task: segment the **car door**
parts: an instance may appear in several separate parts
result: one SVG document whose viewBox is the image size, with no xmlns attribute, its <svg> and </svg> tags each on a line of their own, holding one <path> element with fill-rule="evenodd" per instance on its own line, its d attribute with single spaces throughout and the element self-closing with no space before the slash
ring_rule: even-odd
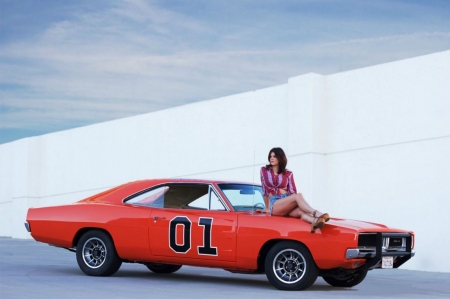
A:
<svg viewBox="0 0 450 299">
<path fill-rule="evenodd" d="M 207 259 L 221 261 L 235 261 L 237 222 L 237 216 L 235 212 L 229 212 L 212 186 L 205 184 L 165 184 L 164 196 L 158 199 L 152 212 L 149 224 L 149 241 L 151 254 L 156 256 L 173 257 L 191 259 Z"/>
</svg>

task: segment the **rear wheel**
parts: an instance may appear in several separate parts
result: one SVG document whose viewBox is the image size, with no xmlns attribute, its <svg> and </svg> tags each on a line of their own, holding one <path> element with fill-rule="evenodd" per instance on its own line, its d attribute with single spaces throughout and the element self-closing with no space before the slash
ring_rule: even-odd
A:
<svg viewBox="0 0 450 299">
<path fill-rule="evenodd" d="M 265 270 L 268 280 L 277 288 L 281 290 L 301 290 L 309 287 L 316 281 L 318 274 L 318 269 L 307 247 L 300 243 L 289 241 L 284 241 L 274 245 L 269 251 L 265 260 Z"/>
<path fill-rule="evenodd" d="M 92 276 L 109 276 L 117 272 L 121 265 L 122 261 L 116 252 L 113 242 L 107 233 L 99 230 L 91 230 L 82 235 L 77 245 L 76 255 L 78 264 L 81 270 L 86 274 Z"/>
<path fill-rule="evenodd" d="M 180 265 L 161 264 L 157 263 L 148 263 L 144 265 L 146 265 L 148 269 L 155 273 L 160 273 L 164 274 L 173 273 L 179 270 L 182 266 Z"/>
<path fill-rule="evenodd" d="M 365 278 L 367 274 L 368 270 L 367 267 L 363 266 L 353 271 L 340 271 L 340 275 L 330 276 L 324 276 L 322 277 L 326 282 L 332 286 L 339 287 L 352 287 L 357 285 L 362 282 Z"/>
</svg>

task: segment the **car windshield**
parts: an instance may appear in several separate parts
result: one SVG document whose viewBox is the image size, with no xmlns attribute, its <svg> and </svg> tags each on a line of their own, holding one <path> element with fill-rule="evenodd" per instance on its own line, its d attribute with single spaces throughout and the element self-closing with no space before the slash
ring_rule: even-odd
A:
<svg viewBox="0 0 450 299">
<path fill-rule="evenodd" d="M 244 211 L 258 209 L 265 209 L 264 199 L 262 194 L 262 190 L 261 186 L 256 185 L 242 184 L 218 184 L 219 187 L 233 207 L 235 211 Z"/>
</svg>

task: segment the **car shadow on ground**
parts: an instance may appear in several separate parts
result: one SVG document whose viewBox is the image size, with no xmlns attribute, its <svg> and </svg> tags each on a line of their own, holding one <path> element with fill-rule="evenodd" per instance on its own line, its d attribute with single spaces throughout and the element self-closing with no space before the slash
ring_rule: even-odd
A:
<svg viewBox="0 0 450 299">
<path fill-rule="evenodd" d="M 264 274 L 234 274 L 221 270 L 214 270 L 208 269 L 206 274 L 189 273 L 191 270 L 180 270 L 179 272 L 170 274 L 157 274 L 145 269 L 145 265 L 143 270 L 138 269 L 134 270 L 126 269 L 120 270 L 114 275 L 107 277 L 95 277 L 90 279 L 105 279 L 114 280 L 131 279 L 135 282 L 140 281 L 144 282 L 149 279 L 156 281 L 172 283 L 175 285 L 182 283 L 199 283 L 211 286 L 215 284 L 220 285 L 232 285 L 236 287 L 251 288 L 259 288 L 267 290 L 279 291 L 269 282 Z M 303 291 L 324 291 L 353 292 L 358 290 L 348 288 L 342 288 L 329 286 L 319 277 L 314 285 Z M 61 275 L 88 277 L 80 270 L 76 268 L 56 268 L 46 271 Z"/>
</svg>

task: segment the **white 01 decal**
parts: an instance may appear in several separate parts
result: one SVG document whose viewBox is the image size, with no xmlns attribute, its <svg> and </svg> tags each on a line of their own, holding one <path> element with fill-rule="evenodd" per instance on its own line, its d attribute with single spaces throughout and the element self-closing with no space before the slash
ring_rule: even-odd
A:
<svg viewBox="0 0 450 299">
<path fill-rule="evenodd" d="M 187 216 L 176 216 L 170 221 L 169 226 L 169 246 L 174 252 L 184 254 L 188 252 L 191 248 L 191 237 L 192 223 Z M 213 218 L 208 218 L 200 217 L 199 219 L 198 226 L 203 226 L 203 245 L 198 247 L 198 255 L 208 255 L 217 256 L 217 247 L 213 247 L 211 244 L 212 240 L 212 226 Z M 177 231 L 176 226 L 183 226 L 183 243 L 177 243 Z"/>
</svg>

